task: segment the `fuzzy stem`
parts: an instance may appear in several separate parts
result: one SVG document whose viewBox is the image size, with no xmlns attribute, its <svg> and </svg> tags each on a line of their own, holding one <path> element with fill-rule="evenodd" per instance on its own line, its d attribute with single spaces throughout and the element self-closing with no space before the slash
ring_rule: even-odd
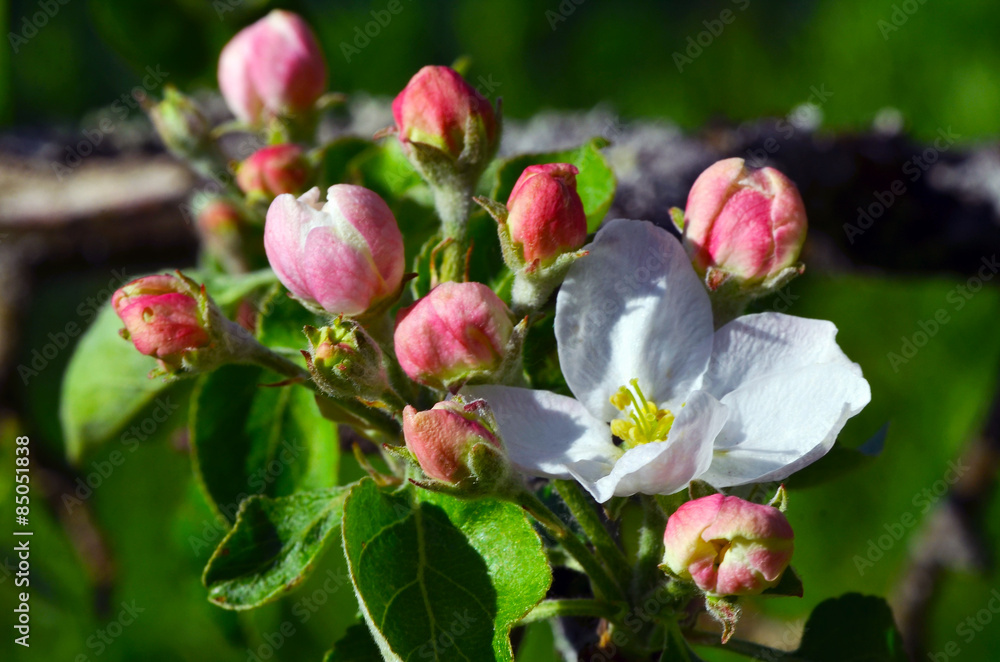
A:
<svg viewBox="0 0 1000 662">
<path fill-rule="evenodd" d="M 596 557 L 577 536 L 564 525 L 552 511 L 533 494 L 524 489 L 515 496 L 515 502 L 527 511 L 540 523 L 547 528 L 568 553 L 579 563 L 590 579 L 596 594 L 613 601 L 626 602 L 626 597 L 622 588 L 601 564 Z"/>
<path fill-rule="evenodd" d="M 552 484 L 580 525 L 586 535 L 594 545 L 598 556 L 616 577 L 620 585 L 625 586 L 629 585 L 629 563 L 624 553 L 608 531 L 594 507 L 575 481 L 555 480 Z"/>
<path fill-rule="evenodd" d="M 640 499 L 643 507 L 643 522 L 639 534 L 639 546 L 637 560 L 632 580 L 631 593 L 636 599 L 661 580 L 662 575 L 658 567 L 662 561 L 664 552 L 663 537 L 666 524 L 666 517 L 654 498 L 643 494 Z"/>
</svg>

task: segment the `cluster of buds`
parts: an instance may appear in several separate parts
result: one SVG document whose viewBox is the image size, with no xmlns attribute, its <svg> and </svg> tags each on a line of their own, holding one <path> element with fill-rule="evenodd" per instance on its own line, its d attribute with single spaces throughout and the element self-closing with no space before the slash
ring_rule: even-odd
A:
<svg viewBox="0 0 1000 662">
<path fill-rule="evenodd" d="M 307 325 L 304 330 L 310 349 L 302 352 L 314 381 L 327 394 L 334 397 L 356 397 L 368 403 L 374 404 L 391 400 L 393 405 L 399 399 L 391 396 L 391 389 L 381 349 L 368 333 L 355 321 L 340 317 L 329 326 L 318 329 Z"/>
<path fill-rule="evenodd" d="M 576 176 L 580 170 L 571 164 L 553 163 L 526 167 L 512 190 L 506 205 L 481 197 L 474 198 L 497 221 L 499 238 L 505 263 L 515 275 L 511 301 L 519 314 L 540 308 L 564 278 L 570 266 L 587 252 L 580 250 L 587 237 L 587 221 L 582 202 L 577 191 Z"/>
<path fill-rule="evenodd" d="M 401 367 L 412 380 L 432 388 L 455 392 L 465 384 L 507 380 L 515 377 L 521 370 L 520 352 L 526 326 L 523 322 L 515 327 L 510 310 L 488 286 L 474 282 L 447 282 L 439 285 L 412 306 L 402 309 L 398 315 L 394 337 L 395 351 Z"/>
<path fill-rule="evenodd" d="M 482 399 L 466 403 L 459 395 L 450 400 L 439 402 L 428 411 L 419 411 L 408 405 L 403 413 L 403 432 L 409 457 L 415 461 L 430 481 L 413 481 L 422 487 L 467 498 L 488 494 L 497 494 L 505 490 L 512 481 L 510 466 L 497 431 L 495 420 L 487 404 Z"/>
<path fill-rule="evenodd" d="M 267 213 L 264 235 L 264 244 L 267 257 L 278 278 L 297 299 L 313 311 L 354 317 L 380 313 L 396 301 L 401 291 L 404 268 L 404 245 L 397 222 L 388 206 L 376 193 L 359 186 L 340 184 L 328 188 L 326 204 L 320 204 L 320 188 L 313 188 L 297 199 L 291 194 L 280 194 L 272 203 Z"/>
<path fill-rule="evenodd" d="M 671 210 L 696 271 L 702 276 L 713 297 L 746 301 L 773 292 L 804 271 L 798 259 L 807 231 L 807 219 L 804 204 L 794 184 L 779 171 L 768 167 L 756 170 L 748 168 L 742 159 L 732 158 L 714 163 L 698 177 L 689 194 L 685 211 Z"/>
<path fill-rule="evenodd" d="M 276 118 L 311 114 L 316 104 L 326 89 L 327 71 L 325 60 L 314 34 L 302 18 L 288 11 L 274 10 L 258 21 L 242 30 L 228 42 L 222 51 L 218 65 L 218 82 L 225 101 L 237 119 L 249 125 L 257 126 Z"/>
<path fill-rule="evenodd" d="M 225 317 L 203 287 L 179 272 L 175 275 L 154 275 L 140 278 L 121 287 L 112 295 L 112 306 L 126 327 L 120 331 L 123 338 L 131 341 L 139 352 L 157 359 L 159 367 L 150 373 L 150 377 L 162 376 L 176 376 L 185 371 L 194 373 L 212 370 L 225 363 L 249 360 L 258 346 L 255 340 L 241 327 Z"/>
<path fill-rule="evenodd" d="M 680 581 L 693 585 L 706 596 L 706 604 L 710 613 L 724 624 L 723 642 L 731 636 L 740 611 L 731 598 L 759 594 L 777 585 L 788 567 L 793 551 L 793 531 L 781 508 L 771 505 L 756 504 L 737 497 L 713 494 L 686 502 L 669 517 L 664 535 L 664 555 L 662 569 Z"/>
<path fill-rule="evenodd" d="M 311 174 L 310 165 L 302 149 L 295 144 L 279 144 L 266 147 L 257 151 L 238 166 L 236 181 L 242 191 L 249 197 L 270 200 L 281 194 L 299 194 L 305 189 Z"/>
</svg>

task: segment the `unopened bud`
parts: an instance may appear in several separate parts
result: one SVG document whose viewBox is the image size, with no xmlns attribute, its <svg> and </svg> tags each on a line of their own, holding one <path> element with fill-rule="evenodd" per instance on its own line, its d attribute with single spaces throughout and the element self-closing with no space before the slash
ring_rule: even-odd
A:
<svg viewBox="0 0 1000 662">
<path fill-rule="evenodd" d="M 379 400 L 390 389 L 381 349 L 356 321 L 340 318 L 329 326 L 318 329 L 308 326 L 304 330 L 310 346 L 310 352 L 303 352 L 314 380 L 326 394 L 333 396 L 351 396 L 370 401 Z"/>
<path fill-rule="evenodd" d="M 512 191 L 506 205 L 509 213 L 506 221 L 512 241 L 521 247 L 524 261 L 529 264 L 537 262 L 547 264 L 563 253 L 579 249 L 586 239 L 587 231 L 586 217 L 580 197 L 577 192 L 576 179 L 579 170 L 571 164 L 555 163 L 530 166 L 523 171 Z"/>
<path fill-rule="evenodd" d="M 118 289 L 112 297 L 112 306 L 125 325 L 121 333 L 122 337 L 131 341 L 140 353 L 160 359 L 161 365 L 173 368 L 179 367 L 188 353 L 210 346 L 211 340 L 207 320 L 196 289 L 180 278 L 169 275 L 154 275 L 135 280 Z"/>
<path fill-rule="evenodd" d="M 206 147 L 209 137 L 211 127 L 207 119 L 195 102 L 172 86 L 167 85 L 164 91 L 164 99 L 149 108 L 148 112 L 151 120 L 165 146 L 174 154 L 180 157 L 187 157 L 196 155 Z"/>
<path fill-rule="evenodd" d="M 310 177 L 310 168 L 301 148 L 293 144 L 279 144 L 260 149 L 239 165 L 237 173 L 237 182 L 242 192 L 269 198 L 273 198 L 281 194 L 300 194 L 305 187 Z"/>
<path fill-rule="evenodd" d="M 672 514 L 668 520 L 664 536 L 665 553 L 664 564 L 676 577 L 695 584 L 709 596 L 734 596 L 758 594 L 777 583 L 788 565 L 793 552 L 793 532 L 784 514 L 776 507 L 757 504 L 736 497 L 714 494 L 685 503 Z"/>
<path fill-rule="evenodd" d="M 404 267 L 404 250 L 402 236 L 391 210 L 377 194 L 363 187 L 341 184 L 328 188 L 326 204 L 320 204 L 320 190 L 315 187 L 297 199 L 289 194 L 278 195 L 268 210 L 264 234 L 264 244 L 268 260 L 281 282 L 305 305 L 336 315 L 358 316 L 392 300 L 400 291 Z"/>
<path fill-rule="evenodd" d="M 476 468 L 470 460 L 470 455 L 478 445 L 487 444 L 491 451 L 502 451 L 502 446 L 482 414 L 482 400 L 466 404 L 459 401 L 446 401 L 436 404 L 431 410 L 419 412 L 410 405 L 405 408 L 403 414 L 403 432 L 408 449 L 412 452 L 426 475 L 441 482 L 454 484 L 476 478 Z"/>
<path fill-rule="evenodd" d="M 394 338 L 395 350 L 401 367 L 411 379 L 434 388 L 454 390 L 471 379 L 485 377 L 500 367 L 507 353 L 514 328 L 510 311 L 488 286 L 474 282 L 447 282 L 439 285 L 413 305 L 399 312 Z"/>
<path fill-rule="evenodd" d="M 301 17 L 289 11 L 275 10 L 255 23 L 243 29 L 228 42 L 221 52 L 218 68 L 219 86 L 229 108 L 238 119 L 250 124 L 258 124 L 267 119 L 278 116 L 290 116 L 311 111 L 326 88 L 327 70 L 323 54 L 313 32 Z"/>
<path fill-rule="evenodd" d="M 807 219 L 803 202 L 794 184 L 778 170 L 767 167 L 758 170 L 748 169 L 742 159 L 732 158 L 715 163 L 700 175 L 690 191 L 683 221 L 683 240 L 696 269 L 704 277 L 709 270 L 716 270 L 722 278 L 733 276 L 743 285 L 754 285 L 776 277 L 796 264 L 807 233 Z"/>
</svg>

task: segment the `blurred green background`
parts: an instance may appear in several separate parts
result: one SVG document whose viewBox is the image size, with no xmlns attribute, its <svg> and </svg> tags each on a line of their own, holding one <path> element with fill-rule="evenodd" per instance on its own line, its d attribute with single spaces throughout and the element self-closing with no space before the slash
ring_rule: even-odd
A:
<svg viewBox="0 0 1000 662">
<path fill-rule="evenodd" d="M 33 124 L 78 118 L 85 111 L 110 103 L 139 82 L 147 66 L 160 66 L 180 88 L 215 85 L 215 56 L 230 35 L 270 7 L 281 6 L 303 13 L 317 29 L 329 59 L 333 89 L 394 95 L 418 67 L 426 63 L 447 64 L 463 53 L 473 57 L 472 80 L 481 75 L 498 83 L 509 115 L 523 118 L 543 108 L 586 108 L 609 100 L 623 116 L 666 116 L 692 129 L 715 117 L 737 120 L 784 114 L 823 85 L 834 95 L 823 108 L 827 127 L 842 130 L 865 129 L 883 106 L 899 108 L 918 137 L 931 137 L 939 127 L 951 125 L 964 139 L 995 135 L 1000 114 L 1000 40 L 1000 12 L 991 0 L 964 0 L 946 3 L 911 0 L 766 1 L 762 0 L 669 1 L 629 0 L 482 0 L 464 3 L 399 0 L 403 7 L 359 52 L 345 55 L 342 43 L 352 46 L 373 15 L 386 9 L 389 0 L 270 3 L 262 0 L 8 0 L 6 34 L 32 35 L 32 24 L 42 24 L 36 35 L 13 44 L 0 54 L 0 118 L 8 123 Z M 58 8 L 51 19 L 39 14 L 42 4 Z M 679 72 L 674 53 L 692 58 Z M 720 23 L 721 14 L 731 11 L 729 24 Z"/>
<path fill-rule="evenodd" d="M 662 2 L 631 0 L 490 0 L 458 3 L 400 0 L 404 8 L 366 44 L 356 37 L 388 1 L 271 3 L 252 0 L 0 0 L 8 46 L 0 50 L 0 121 L 21 128 L 75 123 L 89 111 L 112 103 L 140 82 L 147 67 L 160 67 L 170 82 L 185 90 L 214 87 L 216 53 L 235 31 L 277 5 L 300 12 L 316 27 L 329 59 L 332 89 L 394 95 L 423 63 L 450 63 L 462 54 L 473 57 L 469 78 L 494 83 L 510 116 L 522 118 L 545 108 L 587 108 L 606 100 L 624 117 L 663 117 L 694 130 L 718 119 L 735 121 L 785 114 L 819 88 L 833 94 L 822 107 L 825 129 L 841 132 L 865 131 L 883 107 L 897 108 L 915 138 L 932 139 L 940 127 L 950 127 L 965 140 L 996 140 L 1000 115 L 1000 8 L 986 0 L 945 3 L 895 0 Z M 315 579 L 280 603 L 241 617 L 210 605 L 197 578 L 218 536 L 217 524 L 192 481 L 188 456 L 165 438 L 141 446 L 122 467 L 110 473 L 88 501 L 92 520 L 81 524 L 64 502 L 34 507 L 33 650 L 14 650 L 15 659 L 34 660 L 317 660 L 356 617 L 351 588 L 322 589 L 327 572 L 342 573 L 343 559 L 328 553 Z M 820 600 L 849 591 L 889 595 L 901 577 L 918 525 L 860 573 L 855 559 L 908 512 L 924 521 L 921 493 L 939 480 L 983 425 L 997 385 L 1000 339 L 996 332 L 1000 294 L 989 285 L 957 311 L 947 295 L 966 279 L 945 275 L 918 280 L 894 275 L 836 276 L 809 273 L 791 286 L 798 299 L 786 312 L 837 322 L 844 351 L 861 364 L 872 385 L 873 402 L 845 431 L 842 442 L 856 446 L 890 422 L 885 454 L 842 482 L 793 492 L 790 514 L 798 536 L 795 564 L 805 581 L 806 598 L 762 602 L 762 609 L 800 622 Z M 956 631 L 964 619 L 987 605 L 1000 577 L 990 573 L 948 573 L 931 616 L 930 651 L 954 640 L 967 660 L 989 660 L 1000 650 L 1000 618 L 967 641 Z M 37 338 L 73 319 L 74 305 L 107 284 L 107 275 L 49 281 L 38 291 L 24 328 L 24 357 Z M 22 406 L 17 425 L 59 455 L 61 434 L 54 412 L 66 352 L 17 396 Z M 895 369 L 886 356 L 943 307 L 952 319 L 913 359 Z M 13 543 L 6 532 L 0 535 L 0 611 L 10 614 L 15 594 L 10 566 Z M 539 626 L 522 652 L 524 661 L 551 660 L 545 626 Z M 145 611 L 106 644 L 102 641 L 124 607 L 133 603 Z M 84 460 L 79 476 L 101 473 L 117 443 Z M 12 427 L 0 429 L 3 467 L 11 466 Z M 0 472 L 0 502 L 11 503 L 11 471 Z M 987 516 L 989 541 L 1000 535 L 995 498 Z M 88 526 L 101 533 L 112 558 L 103 558 Z M 276 643 L 283 622 L 291 623 L 297 633 Z M 735 18 L 713 37 L 725 9 Z M 358 471 L 345 456 L 344 478 Z M 701 53 L 689 44 L 706 32 Z M 679 72 L 674 53 L 690 58 Z M 12 647 L 5 635 L 0 656 Z M 706 659 L 731 659 L 708 651 Z"/>
</svg>

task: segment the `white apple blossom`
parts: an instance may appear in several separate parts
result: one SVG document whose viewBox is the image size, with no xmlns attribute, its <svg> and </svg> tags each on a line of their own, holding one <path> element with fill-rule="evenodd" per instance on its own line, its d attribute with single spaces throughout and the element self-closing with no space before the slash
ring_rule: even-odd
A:
<svg viewBox="0 0 1000 662">
<path fill-rule="evenodd" d="M 835 342 L 837 329 L 833 323 L 774 313 L 747 315 L 714 330 L 709 297 L 680 243 L 670 233 L 647 222 L 616 220 L 605 225 L 588 248 L 590 254 L 572 267 L 557 297 L 555 327 L 561 368 L 574 398 L 545 391 L 498 386 L 482 386 L 466 388 L 467 395 L 485 399 L 492 408 L 512 463 L 527 474 L 578 480 L 600 503 L 618 495 L 674 493 L 697 477 L 719 488 L 781 479 L 825 455 L 845 423 L 870 401 L 870 389 L 858 365 L 850 361 Z"/>
</svg>

